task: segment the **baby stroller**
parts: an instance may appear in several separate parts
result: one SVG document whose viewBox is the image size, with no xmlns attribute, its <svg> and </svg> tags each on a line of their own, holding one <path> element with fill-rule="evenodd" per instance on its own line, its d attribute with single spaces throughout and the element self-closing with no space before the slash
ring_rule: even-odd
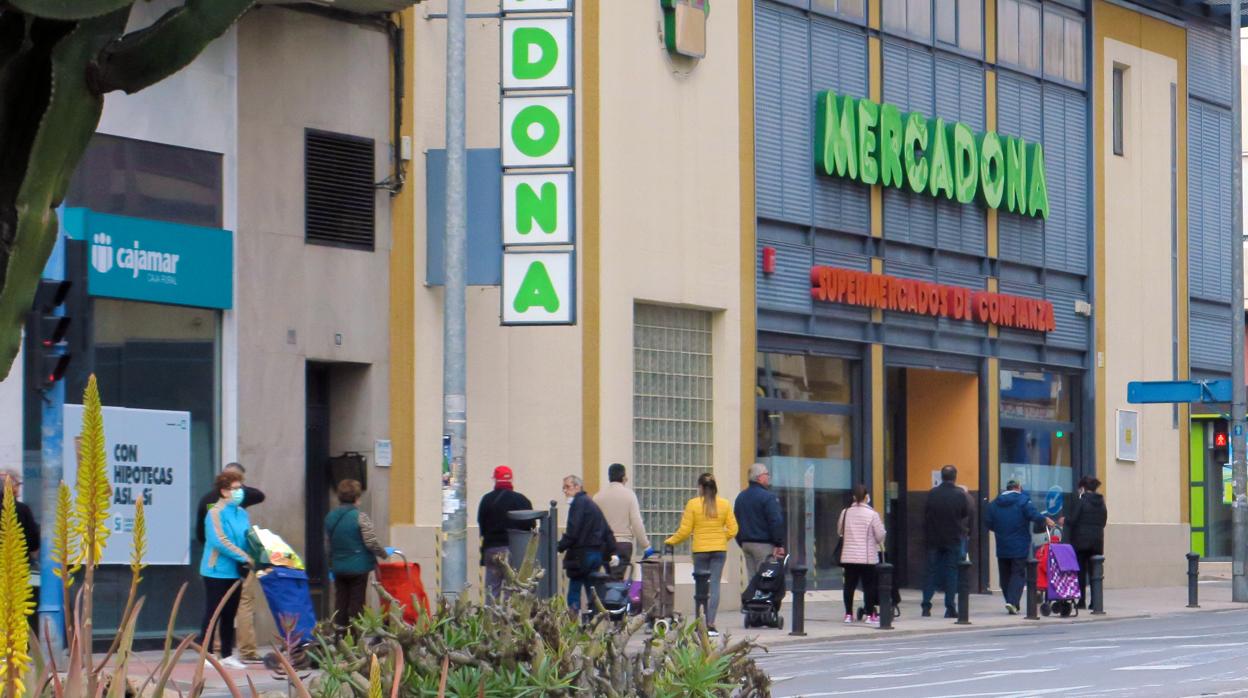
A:
<svg viewBox="0 0 1248 698">
<path fill-rule="evenodd" d="M 780 612 L 782 601 L 786 591 L 785 574 L 788 558 L 787 554 L 782 560 L 770 554 L 755 573 L 742 595 L 742 610 L 745 628 L 766 626 L 779 629 L 783 628 L 784 620 Z"/>
<path fill-rule="evenodd" d="M 598 572 L 590 576 L 594 581 L 592 585 L 594 592 L 605 611 L 609 619 L 617 623 L 621 622 L 633 613 L 630 591 L 633 584 L 634 567 L 630 562 L 626 579 L 622 581 L 613 580 L 606 573 Z"/>
<path fill-rule="evenodd" d="M 1040 613 L 1045 616 L 1056 613 L 1063 617 L 1077 616 L 1081 592 L 1078 581 L 1079 566 L 1076 553 L 1071 545 L 1061 543 L 1061 536 L 1055 528 L 1050 534 L 1050 542 L 1041 546 L 1037 553 L 1037 592 L 1040 596 Z"/>
</svg>

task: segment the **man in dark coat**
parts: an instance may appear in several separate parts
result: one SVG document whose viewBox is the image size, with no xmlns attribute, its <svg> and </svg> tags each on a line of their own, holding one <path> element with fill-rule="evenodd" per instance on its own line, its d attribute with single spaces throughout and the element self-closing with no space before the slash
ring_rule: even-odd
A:
<svg viewBox="0 0 1248 698">
<path fill-rule="evenodd" d="M 736 539 L 745 556 L 747 576 L 752 577 L 770 554 L 782 559 L 784 554 L 785 524 L 778 497 L 769 487 L 770 475 L 766 465 L 757 462 L 749 468 L 749 486 L 738 495 L 734 503 L 734 515 L 739 526 Z"/>
<path fill-rule="evenodd" d="M 986 525 L 995 535 L 1000 582 L 1007 612 L 1011 615 L 1018 614 L 1024 585 L 1027 560 L 1031 551 L 1031 537 L 1030 524 L 1043 521 L 1052 527 L 1053 521 L 1035 509 L 1029 496 L 1022 492 L 1020 483 L 1012 480 L 1007 483 L 1006 490 L 991 503 L 986 512 Z"/>
<path fill-rule="evenodd" d="M 1079 578 L 1081 593 L 1079 604 L 1080 609 L 1086 607 L 1088 577 L 1092 556 L 1104 554 L 1104 530 L 1107 523 L 1107 510 L 1103 495 L 1096 491 L 1102 483 L 1096 477 L 1086 476 L 1079 483 L 1078 496 L 1065 523 L 1069 532 L 1068 541 L 1076 551 L 1079 564 Z"/>
<path fill-rule="evenodd" d="M 616 541 L 609 525 L 601 510 L 584 491 L 581 478 L 573 474 L 563 479 L 563 492 L 568 499 L 569 509 L 566 529 L 558 544 L 558 551 L 566 554 L 562 565 L 569 579 L 568 595 L 567 599 L 569 608 L 577 610 L 581 608 L 581 588 L 588 588 L 589 577 L 600 568 L 608 557 L 610 568 L 619 564 L 615 553 Z"/>
<path fill-rule="evenodd" d="M 927 566 L 921 607 L 923 616 L 930 616 L 933 597 L 938 586 L 943 586 L 945 593 L 945 618 L 956 618 L 957 561 L 962 550 L 964 533 L 969 530 L 970 506 L 967 493 L 956 485 L 957 469 L 952 464 L 941 467 L 941 484 L 929 491 L 924 514 L 927 556 Z"/>
<path fill-rule="evenodd" d="M 509 512 L 532 509 L 531 501 L 524 495 L 514 490 L 512 469 L 505 465 L 500 465 L 493 470 L 494 489 L 483 496 L 478 506 L 477 519 L 480 531 L 482 563 L 485 569 L 485 583 L 487 591 L 487 603 L 493 603 L 500 598 L 505 575 L 504 567 L 509 557 L 509 530 L 532 530 L 534 521 L 517 521 L 510 518 Z"/>
</svg>

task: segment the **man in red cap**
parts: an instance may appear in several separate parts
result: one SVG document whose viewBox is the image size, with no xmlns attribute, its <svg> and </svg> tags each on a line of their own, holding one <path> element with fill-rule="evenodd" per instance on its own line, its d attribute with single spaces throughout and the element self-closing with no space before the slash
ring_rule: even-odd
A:
<svg viewBox="0 0 1248 698">
<path fill-rule="evenodd" d="M 478 507 L 477 520 L 480 531 L 482 563 L 485 569 L 485 582 L 487 593 L 487 603 L 496 601 L 500 598 L 504 576 L 503 567 L 508 560 L 509 548 L 508 529 L 532 530 L 534 521 L 514 521 L 507 514 L 512 511 L 533 509 L 530 500 L 513 489 L 513 472 L 507 465 L 500 465 L 493 471 L 494 489 L 482 497 Z"/>
</svg>

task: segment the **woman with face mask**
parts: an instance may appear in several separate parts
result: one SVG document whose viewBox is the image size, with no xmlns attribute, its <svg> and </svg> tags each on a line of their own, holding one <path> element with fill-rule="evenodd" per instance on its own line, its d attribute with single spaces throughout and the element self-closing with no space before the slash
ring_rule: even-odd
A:
<svg viewBox="0 0 1248 698">
<path fill-rule="evenodd" d="M 221 664 L 227 668 L 240 670 L 245 668 L 241 660 L 233 656 L 235 635 L 235 617 L 238 609 L 240 592 L 233 586 L 247 574 L 252 562 L 246 551 L 246 533 L 250 526 L 247 513 L 241 506 L 244 494 L 241 477 L 237 472 L 224 471 L 215 478 L 214 487 L 220 497 L 205 515 L 206 540 L 199 570 L 205 585 L 205 607 L 199 640 L 201 644 L 206 643 L 208 625 L 220 604 L 221 610 L 215 626 L 219 639 Z"/>
</svg>

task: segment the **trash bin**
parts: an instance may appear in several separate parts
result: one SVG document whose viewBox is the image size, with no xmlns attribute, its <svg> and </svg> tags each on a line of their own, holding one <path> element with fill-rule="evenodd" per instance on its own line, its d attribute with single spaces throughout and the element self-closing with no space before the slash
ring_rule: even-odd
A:
<svg viewBox="0 0 1248 698">
<path fill-rule="evenodd" d="M 534 563 L 536 569 L 554 569 L 553 564 L 549 558 L 554 549 L 554 541 L 551 527 L 547 524 L 550 520 L 550 512 L 539 510 L 516 510 L 508 513 L 509 519 L 519 522 L 528 521 L 537 522 L 534 530 L 509 529 L 509 564 L 517 570 L 523 562 L 529 545 L 534 536 L 541 536 Z M 543 598 L 549 598 L 554 595 L 553 575 L 547 573 L 538 583 L 538 595 Z"/>
</svg>

